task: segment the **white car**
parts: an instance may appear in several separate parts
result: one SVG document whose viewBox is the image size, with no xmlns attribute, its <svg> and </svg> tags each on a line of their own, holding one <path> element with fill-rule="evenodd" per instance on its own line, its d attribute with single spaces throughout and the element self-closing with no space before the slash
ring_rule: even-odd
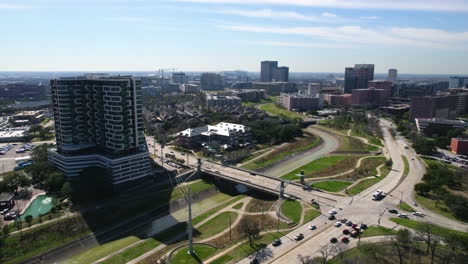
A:
<svg viewBox="0 0 468 264">
<path fill-rule="evenodd" d="M 415 206 L 417 206 L 419 205 L 415 202 L 413 202 L 411 203 Z"/>
<path fill-rule="evenodd" d="M 317 227 L 315 225 L 311 225 L 310 227 L 309 225 L 309 230 L 315 230 Z"/>
<path fill-rule="evenodd" d="M 405 214 L 400 213 L 399 215 L 398 213 L 398 217 L 403 218 L 408 218 L 408 216 L 409 215 Z"/>
<path fill-rule="evenodd" d="M 343 224 L 340 222 L 335 222 L 334 226 L 337 227 L 339 227 Z"/>
<path fill-rule="evenodd" d="M 331 210 L 330 209 L 329 214 L 337 214 L 337 211 L 335 210 Z"/>
<path fill-rule="evenodd" d="M 424 215 L 422 213 L 415 211 L 417 212 L 412 212 L 413 215 L 421 217 Z"/>
</svg>

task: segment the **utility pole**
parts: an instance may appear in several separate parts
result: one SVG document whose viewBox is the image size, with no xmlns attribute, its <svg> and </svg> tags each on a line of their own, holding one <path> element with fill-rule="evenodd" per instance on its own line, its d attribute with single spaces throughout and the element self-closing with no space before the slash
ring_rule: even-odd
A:
<svg viewBox="0 0 468 264">
<path fill-rule="evenodd" d="M 188 254 L 193 255 L 194 255 L 193 244 L 193 239 L 192 234 L 193 236 L 192 217 L 192 202 L 191 195 L 190 186 L 187 187 L 188 190 L 186 199 L 188 204 L 188 229 L 189 249 Z"/>
</svg>

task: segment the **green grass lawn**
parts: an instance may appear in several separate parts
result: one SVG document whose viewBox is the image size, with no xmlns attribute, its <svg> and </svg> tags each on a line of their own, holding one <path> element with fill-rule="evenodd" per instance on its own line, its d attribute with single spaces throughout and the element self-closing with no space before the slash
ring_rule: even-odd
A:
<svg viewBox="0 0 468 264">
<path fill-rule="evenodd" d="M 271 149 L 262 149 L 264 150 L 260 150 L 255 153 L 250 155 L 238 162 L 239 163 L 245 163 L 250 161 L 265 153 L 269 151 Z"/>
<path fill-rule="evenodd" d="M 370 226 L 361 234 L 361 238 L 375 236 L 389 235 L 393 235 L 396 234 L 396 231 L 390 229 L 385 227 L 379 226 L 381 227 L 375 226 Z"/>
<path fill-rule="evenodd" d="M 153 238 L 151 238 L 147 240 L 118 254 L 100 263 L 105 264 L 124 264 L 134 259 L 155 248 L 160 245 L 161 245 L 161 242 Z"/>
<path fill-rule="evenodd" d="M 317 171 L 330 167 L 337 164 L 341 161 L 347 158 L 349 158 L 349 156 L 327 156 L 329 157 L 324 157 L 313 161 L 308 163 L 307 164 L 296 169 L 282 176 L 281 177 L 281 178 L 289 180 L 295 180 L 299 179 L 299 177 L 295 175 L 300 174 L 300 170 L 304 170 L 306 176 L 307 175 Z M 350 168 L 346 168 L 346 170 L 352 169 Z"/>
<path fill-rule="evenodd" d="M 351 195 L 355 195 L 358 194 L 383 179 L 383 177 L 374 177 L 376 178 L 368 179 L 364 180 L 360 182 L 351 188 L 348 189 L 348 193 Z"/>
<path fill-rule="evenodd" d="M 402 155 L 402 158 L 404 162 L 404 174 L 403 174 L 405 178 L 407 176 L 409 172 L 409 168 L 410 166 L 408 161 L 406 157 Z"/>
<path fill-rule="evenodd" d="M 240 260 L 254 253 L 258 250 L 265 247 L 269 244 L 274 240 L 285 235 L 282 232 L 278 233 L 274 232 L 275 233 L 271 233 L 265 234 L 259 239 L 255 241 L 255 245 L 256 249 L 251 247 L 247 241 L 237 246 L 232 250 L 228 252 L 223 256 L 210 263 L 220 264 L 229 262 L 232 263 L 236 261 Z"/>
<path fill-rule="evenodd" d="M 314 188 L 320 189 L 326 191 L 333 192 L 337 192 L 342 190 L 346 187 L 352 184 L 352 182 L 338 181 L 320 181 L 322 182 L 317 182 L 312 184 L 311 186 Z"/>
<path fill-rule="evenodd" d="M 220 233 L 225 230 L 229 228 L 230 220 L 229 222 L 230 218 L 232 224 L 236 219 L 238 215 L 237 213 L 233 212 L 223 212 L 218 215 L 201 225 L 200 227 L 196 228 L 201 234 L 198 238 L 198 239 L 202 239 L 210 237 Z"/>
<path fill-rule="evenodd" d="M 468 233 L 450 229 L 438 226 L 425 223 L 418 222 L 413 220 L 398 218 L 390 218 L 390 220 L 396 223 L 409 228 L 417 230 L 422 226 L 427 225 L 425 226 L 430 226 L 432 229 L 432 233 L 439 235 L 443 237 L 446 237 L 451 234 L 459 235 L 463 236 L 468 237 Z"/>
<path fill-rule="evenodd" d="M 304 223 L 310 222 L 311 221 L 321 215 L 321 213 L 319 211 L 311 209 L 312 210 L 307 210 L 305 213 L 304 219 Z"/>
<path fill-rule="evenodd" d="M 397 206 L 399 207 L 399 208 L 404 211 L 410 212 L 417 211 L 415 210 L 411 207 L 411 206 L 404 202 L 403 202 Z"/>
<path fill-rule="evenodd" d="M 458 219 L 457 219 L 453 213 L 443 200 L 440 200 L 437 207 L 436 206 L 436 200 L 431 199 L 417 194 L 415 194 L 415 200 L 422 206 L 436 213 L 451 219 L 462 221 L 464 220 Z"/>
<path fill-rule="evenodd" d="M 71 258 L 64 262 L 66 264 L 71 263 L 69 264 L 76 263 L 92 263 L 114 252 L 132 244 L 140 240 L 139 238 L 133 236 L 129 236 L 124 238 L 100 245 L 93 248 L 85 251 Z"/>
<path fill-rule="evenodd" d="M 245 197 L 244 195 L 240 195 L 235 198 L 229 201 L 225 202 L 214 208 L 194 218 L 193 217 L 192 224 L 195 225 L 196 225 L 202 221 L 213 215 L 223 208 L 235 203 L 236 202 Z"/>
<path fill-rule="evenodd" d="M 272 100 L 270 99 L 262 99 L 257 101 L 251 102 L 242 102 L 241 105 L 244 106 L 249 106 L 262 103 L 272 102 Z"/>
<path fill-rule="evenodd" d="M 306 116 L 296 112 L 290 111 L 286 109 L 279 107 L 274 103 L 270 103 L 260 106 L 261 111 L 262 110 L 268 112 L 274 115 L 283 116 L 291 119 L 296 118 L 305 118 Z"/>
<path fill-rule="evenodd" d="M 361 151 L 375 151 L 379 149 L 379 147 L 369 145 L 358 139 L 346 135 L 347 131 L 348 130 L 342 131 L 344 130 L 336 130 L 329 127 L 328 126 L 318 125 L 318 127 L 329 131 L 336 135 L 336 136 L 340 138 L 341 144 L 337 150 L 336 151 L 346 152 Z"/>
<path fill-rule="evenodd" d="M 289 219 L 295 223 L 299 223 L 299 222 L 301 218 L 302 211 L 302 207 L 298 201 L 292 200 L 286 200 L 282 203 L 281 208 L 281 210 L 284 215 L 285 216 Z"/>
<path fill-rule="evenodd" d="M 316 146 L 321 142 L 321 138 L 317 136 L 308 136 L 310 137 L 305 137 L 297 140 L 285 146 L 283 146 L 262 157 L 258 159 L 243 165 L 242 168 L 250 170 L 254 170 L 276 162 L 293 154 L 312 148 Z"/>
<path fill-rule="evenodd" d="M 239 203 L 235 205 L 232 207 L 232 208 L 237 210 L 241 208 L 242 208 L 243 204 L 244 203 Z"/>
<path fill-rule="evenodd" d="M 190 255 L 186 252 L 188 252 L 188 247 L 181 247 L 183 248 L 177 250 L 177 252 L 173 254 L 171 261 L 171 263 L 184 264 L 195 264 L 200 263 L 199 260 L 203 261 L 204 260 L 205 260 L 215 253 L 217 250 L 216 248 L 204 245 L 199 245 L 195 244 L 194 246 L 195 256 Z"/>
</svg>

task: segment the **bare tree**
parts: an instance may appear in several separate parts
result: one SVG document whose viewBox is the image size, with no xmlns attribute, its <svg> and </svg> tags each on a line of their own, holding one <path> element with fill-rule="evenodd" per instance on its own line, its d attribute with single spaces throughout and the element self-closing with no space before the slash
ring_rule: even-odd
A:
<svg viewBox="0 0 468 264">
<path fill-rule="evenodd" d="M 379 263 L 380 261 L 379 254 L 381 251 L 381 247 L 378 245 L 374 243 L 365 243 L 361 245 L 360 250 L 362 252 L 366 255 L 372 258 L 375 262 L 375 263 Z"/>
<path fill-rule="evenodd" d="M 340 263 L 343 263 L 344 259 L 344 254 L 347 249 L 347 245 L 345 244 L 337 244 L 334 249 L 335 249 L 336 254 L 340 259 Z"/>
<path fill-rule="evenodd" d="M 440 244 L 442 240 L 443 239 L 439 236 L 435 235 L 432 226 L 428 224 L 419 224 L 416 232 L 416 236 L 420 239 L 426 243 L 426 253 L 430 253 L 431 255 L 431 264 L 433 264 L 436 251 L 437 248 Z"/>
<path fill-rule="evenodd" d="M 300 253 L 297 257 L 299 261 L 303 264 L 312 264 L 313 262 L 312 258 L 309 256 L 302 256 Z"/>
<path fill-rule="evenodd" d="M 392 237 L 391 242 L 393 250 L 398 257 L 399 261 L 400 264 L 404 264 L 405 254 L 406 249 L 411 240 L 411 232 L 407 229 L 402 229 L 397 232 L 396 237 Z"/>
<path fill-rule="evenodd" d="M 260 228 L 258 223 L 254 221 L 250 221 L 246 219 L 244 219 L 239 222 L 241 232 L 248 238 L 250 246 L 255 249 L 254 242 L 254 241 L 260 237 L 259 235 L 260 233 Z"/>
<path fill-rule="evenodd" d="M 335 250 L 334 246 L 331 244 L 328 243 L 324 245 L 320 248 L 320 253 L 322 257 L 322 263 L 325 264 L 327 263 L 328 259 L 328 258 L 332 256 Z"/>
</svg>

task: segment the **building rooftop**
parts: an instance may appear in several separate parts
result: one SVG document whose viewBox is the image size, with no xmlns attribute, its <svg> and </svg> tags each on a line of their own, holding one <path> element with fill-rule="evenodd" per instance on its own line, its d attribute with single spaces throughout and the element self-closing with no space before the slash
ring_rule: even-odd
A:
<svg viewBox="0 0 468 264">
<path fill-rule="evenodd" d="M 19 137 L 23 137 L 25 135 L 26 131 L 25 129 L 17 129 L 13 130 L 6 130 L 0 131 L 0 138 L 4 138 Z"/>
<path fill-rule="evenodd" d="M 461 120 L 454 120 L 438 118 L 415 118 L 416 122 L 434 123 L 443 124 L 463 125 L 466 125 L 466 122 Z"/>
<path fill-rule="evenodd" d="M 244 125 L 222 122 L 216 125 L 208 125 L 200 127 L 187 129 L 179 133 L 180 136 L 191 137 L 202 135 L 208 136 L 213 135 L 230 136 L 231 132 L 236 131 L 246 132 L 245 131 L 246 127 Z"/>
</svg>

